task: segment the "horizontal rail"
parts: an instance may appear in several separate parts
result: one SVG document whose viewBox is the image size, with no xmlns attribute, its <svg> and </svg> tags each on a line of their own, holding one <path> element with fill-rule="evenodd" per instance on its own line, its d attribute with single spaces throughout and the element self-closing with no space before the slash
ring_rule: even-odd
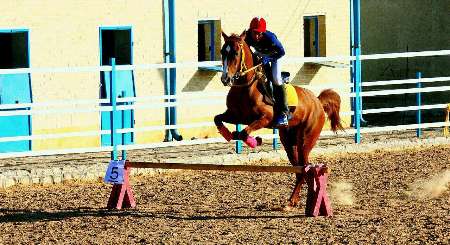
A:
<svg viewBox="0 0 450 245">
<path fill-rule="evenodd" d="M 216 137 L 214 138 L 201 139 L 187 140 L 180 141 L 164 142 L 160 142 L 144 144 L 126 145 L 118 145 L 118 150 L 134 150 L 154 148 L 159 148 L 179 146 L 194 145 L 206 144 L 219 143 L 229 143 L 222 137 Z M 260 135 L 257 135 L 263 139 L 270 139 L 279 138 L 278 134 L 264 134 Z M 342 135 L 349 135 L 354 133 L 354 129 L 350 128 L 345 130 L 345 132 L 340 131 L 339 134 Z M 336 134 L 331 131 L 322 131 L 320 136 L 330 136 Z"/>
<path fill-rule="evenodd" d="M 447 108 L 448 104 L 435 104 L 433 105 L 426 105 L 416 106 L 398 107 L 388 108 L 368 109 L 362 110 L 362 114 L 372 114 L 381 113 L 392 112 L 411 111 L 418 110 L 439 109 L 443 109 Z"/>
<path fill-rule="evenodd" d="M 225 98 L 220 98 L 222 99 L 199 99 L 182 101 L 180 100 L 176 102 L 161 102 L 157 103 L 141 104 L 123 105 L 117 106 L 116 110 L 142 109 L 159 108 L 172 107 L 190 105 L 225 105 Z"/>
<path fill-rule="evenodd" d="M 109 99 L 83 99 L 79 100 L 62 100 L 58 101 L 42 102 L 25 103 L 13 104 L 6 104 L 0 105 L 0 109 L 21 109 L 29 107 L 29 108 L 46 107 L 53 107 L 70 106 L 87 105 L 96 106 L 101 103 L 109 103 Z"/>
<path fill-rule="evenodd" d="M 267 166 L 245 165 L 227 165 L 205 164 L 194 164 L 172 163 L 163 163 L 141 162 L 128 162 L 127 160 L 126 165 L 127 166 L 138 168 L 146 168 L 169 169 L 197 170 L 215 171 L 244 172 L 265 172 L 294 173 L 303 173 L 305 167 L 301 166 Z M 327 167 L 322 167 L 327 170 Z"/>
<path fill-rule="evenodd" d="M 395 53 L 379 54 L 361 55 L 360 59 L 363 60 L 371 60 L 382 59 L 403 58 L 421 57 L 432 56 L 439 56 L 450 55 L 450 50 L 441 50 L 437 51 L 425 51 L 411 52 Z"/>
<path fill-rule="evenodd" d="M 400 89 L 393 90 L 377 91 L 365 92 L 361 92 L 361 95 L 364 96 L 386 95 L 402 94 L 423 92 L 421 93 L 430 92 L 437 92 L 450 91 L 450 86 L 443 86 L 439 87 L 434 87 L 420 88 Z"/>
<path fill-rule="evenodd" d="M 166 95 L 146 96 L 134 97 L 118 98 L 116 102 L 145 102 L 157 100 L 166 100 L 175 99 L 179 100 L 188 99 L 195 99 L 187 102 L 183 102 L 183 104 L 190 103 L 196 104 L 205 102 L 205 98 L 212 97 L 220 97 L 221 99 L 227 96 L 227 91 L 221 92 L 210 92 L 206 93 L 192 92 L 186 92 L 175 95 Z M 32 109 L 40 107 L 50 107 L 75 106 L 82 105 L 97 106 L 102 103 L 106 104 L 111 101 L 108 99 L 80 99 L 78 100 L 70 100 L 42 102 L 11 104 L 0 105 L 0 110 L 5 109 Z M 410 79 L 398 80 L 376 81 L 362 83 L 363 87 L 390 85 L 413 84 L 418 82 L 425 83 L 439 82 L 446 81 L 450 81 L 450 77 L 437 77 L 433 78 Z M 318 89 L 337 88 L 349 88 L 353 86 L 352 84 L 345 84 L 332 83 L 325 85 L 296 85 L 298 86 L 312 90 Z M 28 115 L 33 113 L 38 114 L 51 114 L 61 112 L 61 113 L 70 112 L 66 110 L 61 110 L 49 109 L 48 113 L 43 110 L 32 112 L 21 112 L 17 114 L 8 114 L 4 116 L 17 115 Z M 153 103 L 150 105 L 140 105 L 139 108 L 171 107 L 179 105 L 180 102 L 164 102 L 157 104 Z M 380 91 L 361 92 L 363 96 L 387 95 L 388 91 L 394 91 L 394 94 L 402 93 L 402 91 L 390 90 L 383 90 L 385 93 L 379 93 Z M 408 91 L 411 93 L 422 92 L 427 92 L 431 87 L 426 88 L 411 88 L 415 90 Z M 90 112 L 93 110 L 81 110 L 74 110 L 71 112 Z M 346 94 L 355 97 L 355 93 L 341 93 L 342 95 Z M 108 109 L 104 110 L 96 109 L 102 111 L 112 111 L 109 107 Z M 133 109 L 138 107 L 126 107 L 126 109 Z M 201 96 L 201 99 L 196 99 L 195 98 Z M 224 102 L 221 100 L 214 100 L 216 101 Z M 433 88 L 430 92 L 434 92 Z M 209 102 L 212 100 L 206 100 Z"/>
<path fill-rule="evenodd" d="M 366 87 L 375 86 L 394 85 L 411 84 L 415 84 L 419 82 L 424 83 L 429 83 L 446 81 L 450 81 L 450 77 L 436 77 L 432 78 L 428 78 L 412 79 L 392 80 L 364 82 L 361 83 L 361 86 Z"/>
<path fill-rule="evenodd" d="M 228 91 L 224 91 L 222 92 L 185 92 L 179 93 L 176 95 L 167 95 L 145 96 L 133 97 L 119 98 L 118 97 L 117 102 L 141 102 L 157 100 L 181 99 L 188 99 L 202 97 L 200 98 L 217 97 L 223 97 L 227 96 Z"/>
<path fill-rule="evenodd" d="M 37 140 L 54 139 L 65 138 L 76 137 L 80 137 L 97 136 L 110 134 L 112 132 L 109 130 L 99 130 L 97 131 L 93 131 L 73 132 L 67 133 L 45 134 L 38 134 L 27 136 L 22 136 L 4 137 L 0 137 L 0 143 L 3 142 L 23 141 L 24 140 Z"/>
<path fill-rule="evenodd" d="M 400 130 L 416 129 L 421 128 L 421 129 L 432 128 L 448 126 L 450 126 L 450 123 L 446 122 L 434 122 L 436 123 L 431 123 L 413 124 L 405 125 L 387 126 L 379 127 L 361 128 L 361 133 L 369 133 L 382 132 Z"/>
<path fill-rule="evenodd" d="M 84 148 L 80 148 L 56 150 L 29 151 L 25 152 L 20 152 L 0 153 L 0 159 L 16 157 L 43 156 L 48 155 L 54 155 L 76 153 L 101 152 L 106 152 L 111 151 L 113 147 L 109 146 L 104 146 L 102 147 Z M 153 148 L 174 147 L 172 146 L 192 145 L 214 143 L 227 143 L 225 139 L 221 138 L 209 138 L 207 139 L 200 139 L 170 142 L 162 142 L 146 144 L 132 145 L 119 145 L 117 150 L 132 150 Z M 450 122 L 438 122 L 434 123 L 430 123 L 405 125 L 379 127 L 362 128 L 360 133 L 374 133 L 390 131 L 423 128 L 421 129 L 450 126 Z M 339 131 L 338 135 L 350 135 L 356 133 L 356 129 L 350 128 L 342 132 Z M 278 135 L 274 134 L 266 134 L 264 135 L 258 135 L 264 139 L 269 139 L 278 138 Z M 323 131 L 320 136 L 330 136 L 334 134 L 332 131 Z"/>
<path fill-rule="evenodd" d="M 439 92 L 450 91 L 450 86 L 439 86 L 441 87 L 436 87 L 416 88 L 402 89 L 386 90 L 372 91 L 362 92 L 359 94 L 363 97 L 379 96 L 390 95 L 409 94 L 423 92 L 421 93 L 434 92 Z M 356 96 L 354 92 L 348 94 L 352 97 Z"/>
<path fill-rule="evenodd" d="M 39 73 L 71 73 L 90 72 L 111 71 L 113 67 L 109 66 L 93 66 L 89 67 L 59 67 L 37 68 L 27 68 L 5 69 L 0 69 L 0 74 L 18 74 Z"/>
<path fill-rule="evenodd" d="M 162 130 L 173 129 L 177 129 L 184 128 L 182 129 L 191 128 L 207 127 L 211 127 L 215 126 L 214 122 L 210 121 L 212 122 L 203 122 L 186 124 L 168 125 L 160 125 L 143 127 L 135 128 L 129 128 L 117 129 L 117 133 L 125 133 L 142 132 L 149 131 Z"/>
<path fill-rule="evenodd" d="M 119 150 L 130 150 L 165 147 L 202 144 L 215 143 L 227 143 L 223 138 L 219 137 L 219 138 L 198 139 L 190 140 L 185 140 L 177 142 L 162 142 L 134 145 L 119 145 Z M 50 139 L 72 137 L 81 137 L 105 135 L 110 133 L 109 129 L 108 130 L 92 131 L 80 132 L 64 133 L 26 136 L 4 137 L 0 137 L 0 142 L 7 142 L 27 140 Z M 376 127 L 365 127 L 361 128 L 361 133 L 383 132 L 397 130 L 404 130 L 422 128 L 422 129 L 450 126 L 450 122 L 435 122 L 433 123 L 414 124 L 406 125 Z M 141 132 L 158 130 L 187 128 L 206 127 L 213 127 L 215 123 L 209 122 L 204 122 L 202 123 L 183 124 L 175 125 L 151 126 L 147 127 L 118 129 L 116 133 L 124 133 Z M 355 129 L 352 128 L 348 128 L 343 131 L 338 131 L 337 135 L 350 135 L 355 134 Z M 263 139 L 270 139 L 279 138 L 277 134 L 261 134 L 263 135 L 257 135 Z M 331 136 L 336 135 L 335 133 L 329 130 L 327 131 L 322 131 L 320 135 L 322 136 Z M 420 108 L 423 109 L 432 109 L 430 108 Z"/>
<path fill-rule="evenodd" d="M 201 144 L 218 143 L 227 143 L 227 142 L 224 138 L 220 137 L 221 138 L 211 138 L 203 139 L 185 140 L 179 141 L 163 142 L 151 143 L 135 145 L 118 145 L 117 150 L 131 150 L 146 149 L 155 148 L 172 147 L 176 146 L 197 145 Z"/>
<path fill-rule="evenodd" d="M 0 74 L 16 74 L 39 73 L 63 73 L 86 72 L 112 71 L 112 66 L 92 66 L 90 67 L 61 67 L 39 68 L 29 68 L 7 69 L 0 69 Z M 187 62 L 167 63 L 146 64 L 138 65 L 120 65 L 116 66 L 116 70 L 143 70 L 156 69 L 179 68 L 195 68 L 202 67 L 221 66 L 221 61 L 204 61 L 200 62 L 188 61 Z M 439 50 L 435 51 L 427 51 L 411 52 L 397 53 L 377 54 L 361 55 L 359 60 L 391 59 L 394 58 L 410 58 L 415 57 L 438 56 L 450 55 L 450 50 Z M 294 63 L 292 64 L 314 62 L 339 61 L 351 61 L 357 58 L 354 56 L 350 56 L 345 55 L 341 56 L 315 57 L 287 57 L 283 59 L 284 64 Z"/>
<path fill-rule="evenodd" d="M 204 99 L 210 97 L 226 97 L 228 92 L 224 91 L 222 92 L 209 92 L 205 93 L 199 92 L 185 92 L 174 95 L 166 95 L 144 96 L 134 97 L 118 98 L 116 102 L 143 102 L 156 100 L 183 99 L 191 99 L 200 96 Z M 42 107 L 56 106 L 60 107 L 63 106 L 86 105 L 97 105 L 101 103 L 109 103 L 110 99 L 82 99 L 78 100 L 70 100 L 42 102 L 11 104 L 0 105 L 0 109 L 22 109 L 27 107 L 31 108 Z M 418 82 L 425 83 L 429 83 L 446 81 L 450 81 L 450 77 L 436 77 L 434 78 L 408 79 L 364 82 L 362 84 L 363 87 L 391 85 L 414 84 Z M 296 86 L 310 89 L 343 88 L 349 88 L 353 86 L 352 84 L 333 83 L 329 83 L 325 85 L 304 85 L 300 84 Z"/>
<path fill-rule="evenodd" d="M 152 103 L 148 104 L 143 104 L 121 105 L 117 106 L 117 111 L 136 109 L 148 109 L 155 108 L 172 107 L 188 105 L 204 105 L 206 102 L 210 105 L 222 105 L 224 102 L 223 98 L 218 99 L 198 99 L 186 101 Z M 40 114 L 77 113 L 102 112 L 112 111 L 112 106 L 104 106 L 96 105 L 90 109 L 58 109 L 36 110 L 32 109 L 4 111 L 0 111 L 0 116 L 34 115 Z M 408 94 L 421 92 L 425 93 L 432 92 L 439 92 L 450 91 L 450 86 L 442 86 L 440 87 L 412 88 L 406 89 L 383 90 L 377 91 L 369 91 L 360 93 L 362 97 L 380 96 L 391 95 Z M 362 113 L 373 113 L 382 112 L 377 109 L 369 112 L 368 109 Z M 356 93 L 341 93 L 341 95 L 348 95 L 351 97 L 355 97 Z M 432 109 L 430 108 L 422 107 L 421 109 Z M 405 108 L 405 110 L 413 110 L 410 108 Z M 436 105 L 436 109 L 442 105 Z M 7 107 L 0 107 L 0 109 L 7 108 Z M 399 111 L 398 109 L 394 109 L 394 111 Z"/>
<path fill-rule="evenodd" d="M 29 115 L 38 115 L 59 114 L 64 114 L 69 113 L 67 114 L 78 113 L 86 113 L 99 112 L 103 112 L 112 111 L 112 106 L 95 106 L 94 108 L 86 109 L 56 109 L 40 110 L 30 109 L 18 110 L 0 111 L 0 117 L 5 116 L 10 116 Z"/>
<path fill-rule="evenodd" d="M 114 147 L 110 146 L 104 146 L 102 147 L 80 148 L 65 149 L 57 150 L 46 150 L 34 151 L 16 152 L 0 153 L 0 159 L 19 157 L 27 157 L 44 156 L 57 155 L 70 154 L 87 153 L 108 152 L 112 151 Z"/>
<path fill-rule="evenodd" d="M 28 115 L 37 114 L 75 113 L 76 112 L 80 113 L 102 111 L 110 111 L 112 110 L 110 106 L 101 106 L 98 104 L 94 104 L 95 102 L 100 103 L 107 103 L 110 101 L 106 99 L 99 99 L 95 100 L 81 100 L 72 102 L 68 101 L 37 103 L 12 104 L 0 105 L 0 110 L 5 109 L 24 109 L 26 110 L 12 111 L 4 111 L 0 112 L 0 116 Z M 141 102 L 156 99 L 170 98 L 175 99 L 177 98 L 181 101 L 173 102 L 162 102 L 146 104 L 121 105 L 117 106 L 117 110 L 143 109 L 149 108 L 172 107 L 186 105 L 186 104 L 195 105 L 201 104 L 202 106 L 206 101 L 209 104 L 220 104 L 224 103 L 223 98 L 217 99 L 204 99 L 204 98 L 185 101 L 180 99 L 190 96 L 194 96 L 193 94 L 180 97 L 171 96 L 139 97 L 119 98 L 117 102 Z M 442 86 L 440 87 L 412 88 L 406 89 L 385 90 L 361 92 L 361 96 L 366 97 L 372 96 L 389 95 L 425 92 L 437 92 L 450 91 L 450 86 Z M 88 104 L 95 108 L 89 109 L 51 109 L 35 110 L 32 108 L 47 106 L 56 106 L 60 107 L 65 105 L 69 106 L 80 105 L 83 104 Z M 434 79 L 420 80 L 424 82 L 448 81 L 447 77 Z M 226 93 L 205 93 L 205 96 L 217 97 L 220 96 L 226 97 Z M 355 98 L 355 93 L 345 93 L 345 92 L 340 95 L 348 95 Z M 410 81 L 420 81 L 415 79 L 411 79 L 409 80 L 403 80 L 407 83 L 413 83 Z M 312 86 L 299 86 L 314 89 L 318 87 Z M 402 80 L 394 80 L 398 82 Z M 389 81 L 382 81 L 383 83 Z"/>
<path fill-rule="evenodd" d="M 349 61 L 353 59 L 354 61 L 354 57 L 348 56 L 342 55 L 344 56 L 338 56 L 318 57 L 287 57 L 283 58 L 283 64 L 288 64 L 293 63 L 291 64 L 304 63 L 315 63 L 331 61 Z"/>
</svg>

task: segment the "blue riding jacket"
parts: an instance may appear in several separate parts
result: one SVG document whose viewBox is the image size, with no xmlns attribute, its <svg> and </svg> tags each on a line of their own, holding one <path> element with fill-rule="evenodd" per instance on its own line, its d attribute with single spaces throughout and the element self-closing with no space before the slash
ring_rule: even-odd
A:
<svg viewBox="0 0 450 245">
<path fill-rule="evenodd" d="M 285 51 L 281 43 L 275 34 L 269 31 L 266 31 L 262 33 L 262 37 L 260 41 L 256 42 L 251 36 L 249 32 L 246 36 L 246 40 L 245 40 L 248 45 L 254 47 L 257 52 L 269 61 L 272 62 L 277 60 L 283 56 L 285 55 Z"/>
</svg>

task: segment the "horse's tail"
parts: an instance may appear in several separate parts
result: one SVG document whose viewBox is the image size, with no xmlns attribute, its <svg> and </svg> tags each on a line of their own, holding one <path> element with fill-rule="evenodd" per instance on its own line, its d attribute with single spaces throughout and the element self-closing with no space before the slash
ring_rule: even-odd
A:
<svg viewBox="0 0 450 245">
<path fill-rule="evenodd" d="M 339 129 L 344 131 L 344 128 L 341 123 L 341 119 L 339 114 L 341 101 L 339 94 L 337 93 L 331 89 L 327 89 L 322 91 L 318 97 L 328 117 L 331 122 L 331 128 L 333 132 L 335 132 Z"/>
</svg>

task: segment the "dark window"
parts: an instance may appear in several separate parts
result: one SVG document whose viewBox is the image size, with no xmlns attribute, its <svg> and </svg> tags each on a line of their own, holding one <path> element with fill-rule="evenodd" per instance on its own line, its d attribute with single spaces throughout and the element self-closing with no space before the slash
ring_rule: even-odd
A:
<svg viewBox="0 0 450 245">
<path fill-rule="evenodd" d="M 305 16 L 303 21 L 304 35 L 304 57 L 322 57 L 326 56 L 326 34 L 325 15 L 319 15 L 317 16 Z"/>
<path fill-rule="evenodd" d="M 215 61 L 220 60 L 221 36 L 220 34 L 221 30 L 220 24 L 220 20 L 203 20 L 198 22 L 198 61 Z"/>
<path fill-rule="evenodd" d="M 11 33 L 0 33 L 0 69 L 29 68 L 28 55 L 28 32 L 13 32 Z"/>
<path fill-rule="evenodd" d="M 101 30 L 101 65 L 111 65 L 110 60 L 115 57 L 116 60 L 116 65 L 132 65 L 132 42 L 131 29 L 107 29 L 105 30 Z M 100 98 L 107 98 L 108 91 L 106 91 L 107 87 L 105 84 L 105 75 L 102 71 L 101 79 Z"/>
<path fill-rule="evenodd" d="M 110 65 L 110 59 L 114 57 L 117 65 L 129 65 L 132 63 L 131 50 L 131 44 L 132 46 L 131 37 L 131 30 L 102 30 L 102 61 L 102 65 Z"/>
</svg>

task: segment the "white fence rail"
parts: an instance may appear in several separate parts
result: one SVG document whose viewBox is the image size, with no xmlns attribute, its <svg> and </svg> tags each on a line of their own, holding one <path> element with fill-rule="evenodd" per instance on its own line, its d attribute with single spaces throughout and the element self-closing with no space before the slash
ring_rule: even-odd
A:
<svg viewBox="0 0 450 245">
<path fill-rule="evenodd" d="M 30 115 L 105 112 L 113 110 L 112 106 L 102 106 L 101 104 L 111 103 L 109 99 L 84 99 L 86 100 L 60 101 L 0 105 L 0 116 Z M 118 105 L 116 110 L 144 109 L 181 106 L 189 105 L 224 104 L 226 93 L 222 92 L 208 93 L 189 92 L 176 95 L 152 96 L 124 98 L 118 98 L 116 102 L 135 102 L 130 105 Z M 6 69 L 0 69 L 0 74 L 37 73 L 64 73 L 112 71 L 112 66 L 101 66 L 99 67 L 40 68 Z M 28 140 L 41 140 L 74 137 L 100 136 L 106 134 L 111 134 L 110 130 L 99 130 L 93 131 L 49 134 L 9 137 L 1 137 L 0 142 L 8 142 Z M 0 158 L 78 153 L 111 151 L 113 146 L 101 147 L 54 150 L 1 153 Z M 186 140 L 175 142 L 162 142 L 146 144 L 122 145 L 118 146 L 117 150 L 127 150 L 213 143 L 226 142 L 221 138 Z M 181 62 L 179 63 L 149 64 L 139 65 L 117 66 L 117 70 L 144 70 L 153 69 L 218 66 L 220 62 Z M 416 93 L 424 93 L 450 91 L 450 86 L 383 90 L 361 92 L 360 96 L 364 97 Z M 210 122 L 206 122 L 172 125 L 164 125 L 136 128 L 117 129 L 117 133 L 132 133 L 172 129 L 207 127 L 215 127 L 212 118 Z M 436 56 L 450 55 L 450 50 L 442 50 L 440 51 L 432 51 L 401 53 L 365 55 L 360 56 L 360 60 L 368 60 L 394 58 Z M 448 122 L 428 123 L 366 128 L 361 128 L 361 133 L 385 132 L 395 130 L 399 130 L 432 128 L 450 126 Z M 437 77 L 431 78 L 363 82 L 360 86 L 365 87 L 408 84 L 441 82 L 450 81 L 450 77 Z M 426 105 L 388 108 L 366 109 L 359 113 L 366 114 L 435 109 L 445 109 L 448 104 L 436 104 L 434 105 Z M 357 57 L 347 56 L 286 58 L 285 63 L 323 62 L 328 61 L 346 61 L 355 60 Z M 354 85 L 347 82 L 336 82 L 327 87 L 336 88 L 350 88 Z M 338 134 L 351 135 L 355 133 L 355 129 L 349 129 Z M 278 138 L 274 133 L 260 136 L 265 139 Z M 321 136 L 328 136 L 334 134 L 329 131 L 324 131 Z M 355 93 L 340 94 L 342 96 L 356 97 Z M 353 111 L 342 112 L 342 116 L 356 113 Z M 170 99 L 176 99 L 176 102 L 163 102 Z M 71 108 L 56 108 L 52 107 L 73 107 Z"/>
</svg>

